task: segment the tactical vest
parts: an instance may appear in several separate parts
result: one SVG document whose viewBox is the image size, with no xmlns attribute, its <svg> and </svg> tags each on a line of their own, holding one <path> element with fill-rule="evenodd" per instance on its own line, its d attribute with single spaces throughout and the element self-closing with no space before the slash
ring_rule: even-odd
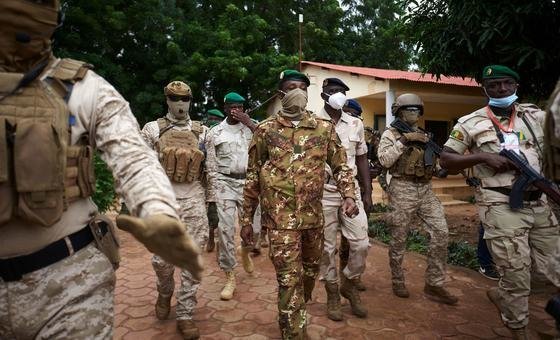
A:
<svg viewBox="0 0 560 340">
<path fill-rule="evenodd" d="M 170 180 L 178 183 L 195 181 L 200 179 L 202 170 L 202 164 L 205 158 L 204 154 L 199 147 L 199 137 L 203 130 L 201 123 L 197 121 L 192 121 L 192 127 L 191 131 L 183 131 L 172 129 L 173 125 L 167 118 L 159 118 L 157 122 L 160 133 L 156 148 L 161 163 L 166 173 Z"/>
<path fill-rule="evenodd" d="M 83 79 L 91 65 L 65 58 L 48 71 L 48 76 L 43 80 L 37 79 L 10 95 L 24 74 L 0 73 L 0 132 L 0 227 L 7 222 L 16 217 L 31 223 L 49 227 L 56 223 L 70 204 L 78 199 L 91 196 L 95 189 L 95 180 L 93 170 L 93 162 L 94 150 L 89 144 L 87 136 L 74 145 L 70 145 L 70 128 L 75 119 L 69 111 L 66 101 L 69 97 L 74 83 Z"/>
<path fill-rule="evenodd" d="M 425 166 L 424 157 L 425 150 L 424 149 L 424 144 L 417 142 L 409 142 L 405 145 L 405 149 L 399 158 L 390 169 L 391 175 L 402 178 L 410 178 L 429 181 L 432 178 L 434 170 L 434 166 Z M 396 129 L 391 127 L 389 130 L 392 132 L 396 140 L 400 139 L 402 136 Z"/>
</svg>

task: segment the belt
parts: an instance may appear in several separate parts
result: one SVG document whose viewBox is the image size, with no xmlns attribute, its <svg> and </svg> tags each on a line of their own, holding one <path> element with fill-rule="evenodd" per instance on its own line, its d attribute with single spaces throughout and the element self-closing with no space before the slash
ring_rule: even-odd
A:
<svg viewBox="0 0 560 340">
<path fill-rule="evenodd" d="M 543 192 L 539 191 L 524 191 L 523 194 L 523 201 L 538 201 L 541 197 Z M 483 187 L 483 189 L 490 190 L 500 193 L 507 196 L 510 196 L 512 191 L 508 188 L 498 187 Z"/>
<path fill-rule="evenodd" d="M 410 182 L 416 183 L 420 183 L 425 184 L 430 182 L 430 179 L 426 179 L 425 177 L 407 176 L 403 176 L 397 177 L 396 176 L 393 178 L 397 179 Z"/>
<path fill-rule="evenodd" d="M 220 173 L 228 177 L 236 179 L 246 179 L 246 173 Z"/>
<path fill-rule="evenodd" d="M 5 282 L 16 281 L 20 280 L 23 275 L 30 273 L 48 266 L 62 260 L 90 244 L 94 239 L 90 228 L 87 226 L 80 230 L 64 238 L 54 242 L 38 251 L 34 253 L 17 257 L 4 259 L 0 259 L 0 276 Z M 107 227 L 104 225 L 100 225 L 103 234 L 107 233 Z M 72 249 L 68 248 L 71 243 Z"/>
</svg>

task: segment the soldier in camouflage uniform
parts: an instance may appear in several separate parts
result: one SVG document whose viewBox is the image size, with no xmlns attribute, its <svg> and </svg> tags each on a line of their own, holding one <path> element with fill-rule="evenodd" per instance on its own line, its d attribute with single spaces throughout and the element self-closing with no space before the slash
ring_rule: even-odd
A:
<svg viewBox="0 0 560 340">
<path fill-rule="evenodd" d="M 395 295 L 404 298 L 409 298 L 409 293 L 406 287 L 402 264 L 405 250 L 407 234 L 413 215 L 418 215 L 425 223 L 430 236 L 424 292 L 425 296 L 435 301 L 447 304 L 456 304 L 458 299 L 452 295 L 444 288 L 448 238 L 448 230 L 442 205 L 432 190 L 431 179 L 436 167 L 426 165 L 424 155 L 425 144 L 428 140 L 427 134 L 417 128 L 418 118 L 423 114 L 423 102 L 416 94 L 403 94 L 396 99 L 392 106 L 392 113 L 411 127 L 416 132 L 402 133 L 393 127 L 388 128 L 382 135 L 378 149 L 378 157 L 381 164 L 388 169 L 392 177 L 388 189 L 390 213 L 387 214 L 387 222 L 391 230 L 392 238 L 389 249 L 389 255 L 392 278 L 392 288 Z M 432 159 L 432 164 L 437 163 Z"/>
<path fill-rule="evenodd" d="M 115 283 L 114 267 L 119 262 L 113 227 L 106 223 L 91 223 L 98 211 L 91 198 L 95 185 L 93 177 L 93 156 L 95 147 L 115 176 L 116 190 L 125 200 L 132 213 L 143 218 L 127 216 L 117 218 L 118 227 L 130 232 L 151 250 L 179 266 L 190 269 L 196 277 L 200 277 L 200 252 L 188 236 L 178 218 L 174 194 L 154 152 L 147 147 L 140 136 L 138 125 L 127 103 L 113 86 L 91 70 L 91 65 L 71 59 L 58 59 L 52 55 L 50 38 L 59 24 L 60 1 L 10 1 L 0 1 L 0 111 L 0 263 L 0 339 L 112 339 L 114 316 L 113 302 Z"/>
<path fill-rule="evenodd" d="M 208 129 L 199 122 L 190 119 L 189 112 L 192 95 L 190 87 L 182 81 L 172 81 L 164 89 L 168 107 L 168 113 L 164 117 L 146 124 L 142 130 L 142 135 L 149 146 L 157 151 L 161 163 L 172 184 L 180 208 L 179 215 L 182 221 L 191 228 L 189 232 L 200 247 L 204 247 L 207 241 L 208 233 L 208 223 L 206 207 L 206 201 L 211 202 L 215 201 L 215 193 L 210 190 L 206 192 L 201 182 L 202 176 L 204 155 L 203 151 Z M 188 271 L 181 270 L 181 283 L 177 296 L 177 326 L 184 339 L 195 339 L 199 337 L 199 332 L 192 318 L 197 301 L 196 294 L 201 282 L 192 276 Z M 174 289 L 174 266 L 155 254 L 152 259 L 152 264 L 157 277 L 158 298 L 155 305 L 156 317 L 161 320 L 167 319 L 170 309 L 170 302 Z"/>
<path fill-rule="evenodd" d="M 241 210 L 243 201 L 243 187 L 245 182 L 247 167 L 248 148 L 256 126 L 242 108 L 246 99 L 234 92 L 229 92 L 224 99 L 224 110 L 228 117 L 211 130 L 207 138 L 207 157 L 208 181 L 209 185 L 216 194 L 216 202 L 210 202 L 209 207 L 216 206 L 219 219 L 218 229 L 219 245 L 218 265 L 226 273 L 226 283 L 220 295 L 222 300 L 230 300 L 233 296 L 236 285 L 234 268 L 237 266 L 235 240 L 235 218 Z M 249 273 L 253 273 L 253 264 L 250 255 L 251 248 L 242 247 L 241 251 L 244 270 Z"/>
<path fill-rule="evenodd" d="M 355 201 L 355 188 L 352 174 L 346 163 L 346 155 L 332 123 L 314 116 L 306 110 L 308 77 L 296 70 L 287 70 L 281 73 L 279 88 L 282 107 L 278 113 L 258 125 L 249 148 L 249 163 L 244 195 L 241 236 L 246 244 L 253 244 L 252 218 L 260 199 L 263 224 L 267 229 L 270 244 L 269 253 L 277 274 L 279 323 L 283 339 L 304 339 L 306 332 L 306 317 L 305 302 L 309 300 L 318 273 L 323 244 L 323 219 L 321 199 L 325 176 L 325 164 L 330 166 L 344 201 L 342 211 L 351 217 L 358 213 Z"/>
<path fill-rule="evenodd" d="M 367 147 L 364 136 L 363 122 L 358 118 L 351 116 L 341 109 L 346 99 L 345 93 L 350 89 L 339 78 L 326 78 L 323 82 L 321 97 L 325 102 L 323 106 L 316 114 L 319 118 L 333 121 L 338 136 L 346 152 L 347 158 L 347 165 L 358 179 L 353 182 L 359 191 L 358 181 L 364 189 L 363 197 L 358 190 L 356 194 L 359 212 L 357 216 L 352 218 L 344 215 L 340 209 L 343 201 L 338 191 L 330 168 L 326 168 L 328 179 L 325 184 L 322 202 L 325 222 L 324 231 L 324 249 L 321 264 L 321 269 L 327 293 L 327 314 L 330 319 L 336 321 L 342 320 L 342 312 L 340 302 L 340 294 L 348 299 L 354 315 L 363 318 L 367 317 L 367 310 L 361 301 L 358 289 L 358 283 L 365 269 L 369 242 L 367 216 L 366 212 L 372 208 L 371 193 L 371 185 L 367 157 Z M 348 247 L 348 251 L 343 252 L 349 256 L 340 260 L 340 290 L 336 263 L 337 237 L 339 228 L 344 238 L 341 244 Z"/>
<path fill-rule="evenodd" d="M 510 330 L 514 339 L 527 339 L 526 326 L 529 321 L 528 299 L 531 289 L 531 270 L 544 275 L 547 259 L 552 253 L 557 240 L 558 228 L 557 222 L 541 192 L 532 188 L 524 192 L 523 208 L 513 211 L 508 204 L 512 184 L 517 178 L 515 166 L 506 158 L 498 154 L 502 148 L 506 147 L 524 156 L 528 162 L 536 171 L 541 172 L 542 155 L 538 148 L 542 148 L 545 113 L 532 104 L 516 104 L 519 75 L 508 67 L 500 65 L 492 65 L 484 68 L 482 75 L 483 88 L 489 99 L 488 105 L 468 115 L 461 117 L 453 129 L 441 156 L 441 166 L 449 170 L 452 174 L 473 166 L 475 176 L 480 179 L 481 186 L 477 187 L 475 193 L 481 221 L 484 227 L 484 236 L 501 277 L 497 288 L 490 289 L 487 294 L 499 311 L 501 319 Z"/>
</svg>

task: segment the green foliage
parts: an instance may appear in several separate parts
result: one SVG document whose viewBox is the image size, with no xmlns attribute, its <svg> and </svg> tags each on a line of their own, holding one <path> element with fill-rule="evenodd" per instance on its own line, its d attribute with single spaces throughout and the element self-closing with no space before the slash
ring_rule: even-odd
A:
<svg viewBox="0 0 560 340">
<path fill-rule="evenodd" d="M 114 185 L 113 177 L 106 165 L 96 153 L 95 160 L 96 190 L 95 194 L 93 196 L 94 201 L 98 207 L 100 212 L 102 213 L 106 211 L 110 208 L 114 201 L 115 196 Z"/>
<path fill-rule="evenodd" d="M 424 235 L 420 232 L 416 230 L 409 230 L 407 237 L 406 248 L 411 251 L 426 255 L 428 251 L 429 239 Z"/>
<path fill-rule="evenodd" d="M 388 244 L 391 239 L 391 235 L 386 224 L 382 221 L 376 220 L 371 220 L 369 221 L 368 230 L 368 234 L 369 236 L 377 239 L 386 244 Z"/>
<path fill-rule="evenodd" d="M 477 255 L 477 248 L 465 241 L 460 241 L 458 242 L 451 242 L 448 247 L 448 257 L 447 262 L 451 264 L 466 267 L 475 270 L 477 270 L 479 267 Z"/>
<path fill-rule="evenodd" d="M 481 0 L 427 0 L 423 1 L 409 0 L 401 0 L 401 4 L 408 7 L 408 14 L 403 17 L 403 33 L 411 44 L 416 44 L 418 55 L 418 63 L 423 71 L 443 75 L 471 76 L 480 80 L 483 66 L 493 64 L 505 64 L 517 70 L 521 77 L 520 94 L 535 99 L 548 98 L 560 73 L 560 45 L 557 40 L 560 35 L 560 5 L 559 1 L 541 0 L 532 1 L 510 0 L 485 1 Z"/>
</svg>

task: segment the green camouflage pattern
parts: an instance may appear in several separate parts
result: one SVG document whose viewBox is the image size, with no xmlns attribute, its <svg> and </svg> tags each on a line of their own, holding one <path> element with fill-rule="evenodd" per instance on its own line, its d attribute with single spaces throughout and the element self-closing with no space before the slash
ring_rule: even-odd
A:
<svg viewBox="0 0 560 340">
<path fill-rule="evenodd" d="M 315 228 L 323 226 L 323 218 L 321 201 L 325 179 L 325 163 L 331 167 L 339 191 L 343 197 L 355 198 L 355 187 L 351 170 L 346 163 L 347 157 L 331 121 L 314 117 L 308 110 L 297 126 L 279 115 L 274 116 L 260 123 L 254 133 L 249 149 L 248 171 L 244 192 L 244 212 L 241 222 L 241 226 L 250 226 L 260 195 L 262 212 L 271 222 L 269 227 L 273 229 L 288 229 L 293 230 Z"/>
</svg>

